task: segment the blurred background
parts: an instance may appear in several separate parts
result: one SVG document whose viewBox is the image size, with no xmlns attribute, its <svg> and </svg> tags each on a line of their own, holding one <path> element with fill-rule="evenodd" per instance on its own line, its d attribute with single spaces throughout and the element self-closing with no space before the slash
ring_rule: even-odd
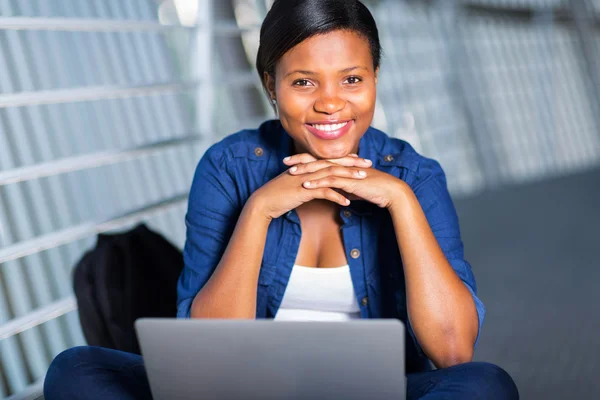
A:
<svg viewBox="0 0 600 400">
<path fill-rule="evenodd" d="M 84 343 L 72 288 L 72 269 L 85 251 L 94 246 L 97 233 L 127 230 L 142 220 L 181 248 L 185 238 L 184 216 L 188 191 L 196 163 L 209 145 L 240 129 L 257 127 L 262 120 L 274 118 L 253 66 L 261 23 L 271 1 L 255 0 L 0 0 L 0 396 L 11 399 L 38 398 L 49 361 L 63 349 Z M 600 311 L 598 247 L 600 212 L 600 0 L 365 0 L 378 22 L 384 52 L 374 126 L 411 143 L 422 154 L 442 162 L 459 213 L 467 260 L 471 262 L 487 314 L 475 358 L 499 364 L 513 376 L 524 399 L 598 399 L 600 388 L 595 381 L 600 371 Z"/>
</svg>

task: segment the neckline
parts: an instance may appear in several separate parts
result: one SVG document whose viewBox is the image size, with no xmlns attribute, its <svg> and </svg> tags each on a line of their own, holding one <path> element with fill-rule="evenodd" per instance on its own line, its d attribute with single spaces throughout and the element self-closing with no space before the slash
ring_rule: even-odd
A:
<svg viewBox="0 0 600 400">
<path fill-rule="evenodd" d="M 304 270 L 312 270 L 327 271 L 331 270 L 336 271 L 344 270 L 349 268 L 349 265 L 347 264 L 341 266 L 335 267 L 321 268 L 315 267 L 301 266 L 303 265 L 294 264 L 293 268 L 298 267 Z"/>
</svg>

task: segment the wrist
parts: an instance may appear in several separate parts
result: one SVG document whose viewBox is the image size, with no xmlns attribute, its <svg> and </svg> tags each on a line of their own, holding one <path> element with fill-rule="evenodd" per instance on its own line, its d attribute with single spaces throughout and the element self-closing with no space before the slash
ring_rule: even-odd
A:
<svg viewBox="0 0 600 400">
<path fill-rule="evenodd" d="M 405 205 L 409 194 L 413 194 L 412 190 L 408 184 L 402 180 L 398 179 L 395 185 L 392 185 L 392 190 L 388 204 L 386 208 L 392 213 L 396 212 L 397 210 L 401 208 L 404 203 Z"/>
<path fill-rule="evenodd" d="M 248 200 L 245 205 L 243 212 L 248 214 L 251 218 L 260 220 L 268 225 L 272 221 L 272 217 L 268 213 L 266 210 L 266 204 L 259 195 L 255 192 Z"/>
</svg>

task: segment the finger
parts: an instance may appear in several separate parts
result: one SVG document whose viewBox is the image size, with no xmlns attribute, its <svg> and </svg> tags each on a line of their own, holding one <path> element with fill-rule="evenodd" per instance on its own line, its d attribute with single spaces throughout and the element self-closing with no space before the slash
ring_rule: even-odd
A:
<svg viewBox="0 0 600 400">
<path fill-rule="evenodd" d="M 357 166 L 367 168 L 372 166 L 372 161 L 368 159 L 364 159 L 357 156 L 347 156 L 347 157 L 336 159 L 329 159 L 330 162 L 341 165 L 348 166 Z"/>
<path fill-rule="evenodd" d="M 333 188 L 331 189 L 339 193 L 351 201 L 359 200 L 363 200 L 362 198 L 354 194 L 351 194 L 344 191 L 341 189 Z"/>
<path fill-rule="evenodd" d="M 292 175 L 301 175 L 305 174 L 312 173 L 337 165 L 341 168 L 345 168 L 346 167 L 351 168 L 353 167 L 368 168 L 373 164 L 369 161 L 357 158 L 349 157 L 344 157 L 346 158 L 331 160 L 320 160 L 304 164 L 295 165 L 289 170 Z"/>
<path fill-rule="evenodd" d="M 310 181 L 317 181 L 329 177 L 337 177 L 362 180 L 369 176 L 368 170 L 356 168 L 339 166 L 335 165 L 331 165 L 328 167 L 320 170 L 313 173 L 302 175 L 303 182 Z"/>
<path fill-rule="evenodd" d="M 302 186 L 307 189 L 335 188 L 340 189 L 350 194 L 354 193 L 359 182 L 358 180 L 354 179 L 345 178 L 336 176 L 328 176 L 321 179 L 305 181 Z"/>
<path fill-rule="evenodd" d="M 305 164 L 303 163 L 308 163 L 316 161 L 317 159 L 310 154 L 308 153 L 301 153 L 295 155 L 284 158 L 283 161 L 286 165 L 294 165 L 300 163 Z"/>
<path fill-rule="evenodd" d="M 367 159 L 360 158 L 355 154 L 351 154 L 347 156 L 336 159 L 318 160 L 310 154 L 306 153 L 299 154 L 284 158 L 283 162 L 287 165 L 292 166 L 300 164 L 307 164 L 318 161 L 328 161 L 337 164 L 347 166 L 358 166 L 362 167 L 367 168 L 372 166 L 372 161 Z"/>
<path fill-rule="evenodd" d="M 347 206 L 350 204 L 350 200 L 343 195 L 337 192 L 330 188 L 321 188 L 323 189 L 311 191 L 312 197 L 314 199 L 325 199 L 341 205 L 342 206 Z"/>
<path fill-rule="evenodd" d="M 319 160 L 311 162 L 305 164 L 301 164 L 292 166 L 289 170 L 292 175 L 300 175 L 315 172 L 333 166 L 334 164 L 327 160 Z"/>
</svg>

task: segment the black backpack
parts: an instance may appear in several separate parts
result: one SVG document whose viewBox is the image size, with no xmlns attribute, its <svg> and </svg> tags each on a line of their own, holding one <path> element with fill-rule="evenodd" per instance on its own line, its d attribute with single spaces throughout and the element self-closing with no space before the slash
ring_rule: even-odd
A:
<svg viewBox="0 0 600 400">
<path fill-rule="evenodd" d="M 135 320 L 142 317 L 176 318 L 176 290 L 177 282 L 183 266 L 183 257 L 181 251 L 174 246 L 162 236 L 141 224 L 134 229 L 125 233 L 111 235 L 99 234 L 95 248 L 85 254 L 75 268 L 73 279 L 74 289 L 77 300 L 79 317 L 85 338 L 89 345 L 110 348 L 132 353 L 141 354 L 134 328 Z"/>
</svg>

